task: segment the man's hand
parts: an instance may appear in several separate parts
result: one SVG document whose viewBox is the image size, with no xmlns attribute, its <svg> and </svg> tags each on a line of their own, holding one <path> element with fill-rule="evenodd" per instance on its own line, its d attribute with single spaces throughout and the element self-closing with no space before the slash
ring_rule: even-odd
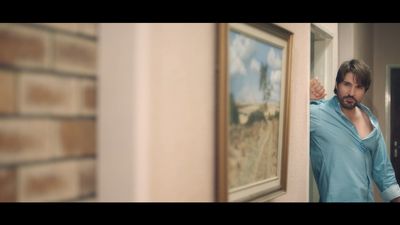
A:
<svg viewBox="0 0 400 225">
<path fill-rule="evenodd" d="M 320 83 L 318 79 L 313 78 L 310 82 L 310 100 L 319 100 L 324 98 L 327 94 L 326 95 L 325 90 L 321 83 Z"/>
</svg>

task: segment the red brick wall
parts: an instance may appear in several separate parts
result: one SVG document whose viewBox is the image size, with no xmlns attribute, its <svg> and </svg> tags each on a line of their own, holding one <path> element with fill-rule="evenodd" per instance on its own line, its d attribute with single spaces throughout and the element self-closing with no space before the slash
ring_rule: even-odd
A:
<svg viewBox="0 0 400 225">
<path fill-rule="evenodd" d="M 0 24 L 0 201 L 75 201 L 96 200 L 96 126 L 97 38 L 97 24 L 87 24 L 70 23 L 66 24 Z"/>
</svg>

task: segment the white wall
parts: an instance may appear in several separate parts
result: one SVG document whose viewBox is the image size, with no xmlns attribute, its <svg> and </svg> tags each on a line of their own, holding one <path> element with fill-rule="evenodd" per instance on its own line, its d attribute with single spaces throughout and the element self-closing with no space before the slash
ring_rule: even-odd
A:
<svg viewBox="0 0 400 225">
<path fill-rule="evenodd" d="M 99 201 L 214 201 L 215 185 L 215 146 L 216 52 L 216 24 L 101 24 L 99 42 L 100 53 L 99 96 Z M 288 193 L 273 201 L 308 201 L 309 144 L 308 119 L 308 89 L 310 68 L 310 24 L 278 24 L 294 33 L 291 105 L 289 144 Z"/>
</svg>

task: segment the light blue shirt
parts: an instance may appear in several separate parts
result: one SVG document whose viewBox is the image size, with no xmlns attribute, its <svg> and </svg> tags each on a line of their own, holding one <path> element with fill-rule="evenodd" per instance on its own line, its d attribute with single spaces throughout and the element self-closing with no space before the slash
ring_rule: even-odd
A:
<svg viewBox="0 0 400 225">
<path fill-rule="evenodd" d="M 383 136 L 376 118 L 367 107 L 362 104 L 358 105 L 369 116 L 373 129 L 371 133 L 362 140 L 352 122 L 341 111 L 339 99 L 335 96 L 330 99 L 325 101 L 312 101 L 310 107 L 311 116 L 310 119 L 310 135 L 311 157 L 312 168 L 320 194 L 320 202 L 373 202 L 373 180 L 381 192 L 381 196 L 385 202 L 400 196 L 400 189 L 397 183 L 392 165 L 388 157 Z"/>
</svg>

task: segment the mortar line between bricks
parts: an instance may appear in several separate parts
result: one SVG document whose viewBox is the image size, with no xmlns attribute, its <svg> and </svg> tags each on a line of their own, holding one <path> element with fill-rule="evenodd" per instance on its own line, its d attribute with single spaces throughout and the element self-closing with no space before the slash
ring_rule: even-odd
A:
<svg viewBox="0 0 400 225">
<path fill-rule="evenodd" d="M 94 75 L 84 74 L 65 72 L 51 69 L 37 68 L 32 68 L 21 66 L 12 65 L 6 64 L 1 64 L 0 62 L 0 69 L 7 70 L 9 70 L 16 73 L 26 72 L 30 73 L 34 73 L 38 75 L 50 76 L 55 77 L 68 77 L 81 79 L 92 80 L 96 81 L 98 76 Z"/>
<path fill-rule="evenodd" d="M 39 30 L 55 33 L 53 34 L 60 34 L 72 37 L 75 37 L 83 39 L 90 41 L 97 42 L 98 38 L 95 36 L 90 35 L 82 33 L 65 30 L 55 28 L 40 24 L 26 23 L 18 23 L 18 25 L 25 27 L 33 28 Z"/>
<path fill-rule="evenodd" d="M 0 169 L 16 169 L 19 167 L 29 166 L 42 165 L 60 162 L 64 162 L 78 160 L 92 159 L 96 160 L 96 155 L 85 155 L 83 156 L 75 156 L 61 157 L 46 159 L 42 159 L 31 161 L 25 161 L 21 162 L 9 163 L 0 164 Z"/>
<path fill-rule="evenodd" d="M 84 116 L 86 115 L 78 115 L 64 116 L 60 115 L 42 114 L 38 115 L 34 114 L 24 114 L 16 113 L 10 114 L 0 113 L 0 119 L 34 119 L 53 120 L 91 120 L 96 121 L 97 117 L 96 115 Z"/>
</svg>

